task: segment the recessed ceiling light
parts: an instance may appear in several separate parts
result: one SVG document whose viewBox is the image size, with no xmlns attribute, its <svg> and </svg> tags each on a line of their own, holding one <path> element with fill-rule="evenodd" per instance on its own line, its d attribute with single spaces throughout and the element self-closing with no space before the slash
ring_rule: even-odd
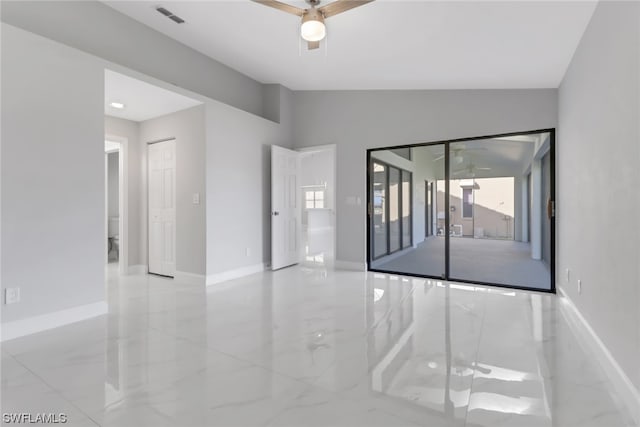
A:
<svg viewBox="0 0 640 427">
<path fill-rule="evenodd" d="M 124 109 L 125 105 L 125 104 L 118 102 L 112 102 L 111 101 L 110 106 L 117 109 Z"/>
</svg>

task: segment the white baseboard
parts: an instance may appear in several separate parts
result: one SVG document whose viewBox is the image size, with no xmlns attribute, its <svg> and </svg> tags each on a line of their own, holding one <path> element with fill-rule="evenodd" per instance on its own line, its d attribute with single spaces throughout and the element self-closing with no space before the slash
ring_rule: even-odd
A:
<svg viewBox="0 0 640 427">
<path fill-rule="evenodd" d="M 78 306 L 72 308 L 4 323 L 2 323 L 1 328 L 0 341 L 5 341 L 43 331 L 66 325 L 102 315 L 108 313 L 108 306 L 105 300 L 100 302 Z"/>
<path fill-rule="evenodd" d="M 356 262 L 339 260 L 335 260 L 334 265 L 336 270 L 360 271 L 366 271 L 367 267 L 366 262 Z"/>
<path fill-rule="evenodd" d="M 209 286 L 235 279 L 265 271 L 267 269 L 267 265 L 263 263 L 248 266 L 209 275 L 206 278 L 206 285 Z"/>
<path fill-rule="evenodd" d="M 179 271 L 175 271 L 174 276 L 174 280 L 185 284 L 204 285 L 205 283 L 205 275 Z"/>
<path fill-rule="evenodd" d="M 148 266 L 144 264 L 140 264 L 136 265 L 130 265 L 128 268 L 127 274 L 132 275 L 134 275 L 147 274 L 148 270 Z"/>
<path fill-rule="evenodd" d="M 570 326 L 576 335 L 592 352 L 610 380 L 611 380 L 620 398 L 627 407 L 636 424 L 640 425 L 640 392 L 617 362 L 605 345 L 572 301 L 561 287 L 558 288 L 563 304 L 567 308 L 565 311 L 567 320 Z"/>
</svg>

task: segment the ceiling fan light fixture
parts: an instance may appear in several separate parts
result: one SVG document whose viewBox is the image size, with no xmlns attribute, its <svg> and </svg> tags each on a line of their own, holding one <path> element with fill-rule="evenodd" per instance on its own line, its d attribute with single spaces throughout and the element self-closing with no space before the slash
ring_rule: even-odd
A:
<svg viewBox="0 0 640 427">
<path fill-rule="evenodd" d="M 302 23 L 300 31 L 303 39 L 310 42 L 318 42 L 325 38 L 326 34 L 326 28 L 324 22 L 324 18 L 320 12 L 314 8 L 307 10 L 302 17 Z"/>
</svg>

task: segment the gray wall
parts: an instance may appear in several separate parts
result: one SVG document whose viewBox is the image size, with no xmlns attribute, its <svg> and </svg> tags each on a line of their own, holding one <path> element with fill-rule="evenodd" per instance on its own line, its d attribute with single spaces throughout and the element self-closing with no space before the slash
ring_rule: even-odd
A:
<svg viewBox="0 0 640 427">
<path fill-rule="evenodd" d="M 366 246 L 365 236 L 366 232 L 365 216 L 366 210 L 366 149 L 370 148 L 530 130 L 555 127 L 557 123 L 557 89 L 533 90 L 354 91 L 295 92 L 294 137 L 297 147 L 331 144 L 337 145 L 337 260 L 364 263 Z M 360 198 L 361 204 L 353 203 L 354 198 Z"/>
<path fill-rule="evenodd" d="M 280 87 L 281 97 L 279 113 L 281 124 L 265 120 L 214 101 L 208 102 L 206 106 L 206 132 L 207 252 L 207 275 L 270 262 L 270 223 L 271 189 L 270 182 L 271 144 L 291 147 L 292 96 L 290 90 Z"/>
<path fill-rule="evenodd" d="M 119 216 L 119 156 L 118 152 L 115 152 L 107 154 L 108 161 L 107 184 L 107 213 L 109 217 Z"/>
<path fill-rule="evenodd" d="M 97 1 L 2 1 L 2 21 L 44 36 L 124 66 L 258 115 L 263 115 L 263 110 L 270 114 L 274 112 L 268 102 L 278 102 L 277 97 L 267 97 L 268 101 L 263 102 L 263 85 L 256 81 L 132 19 Z"/>
<path fill-rule="evenodd" d="M 559 91 L 558 178 L 558 283 L 566 292 L 636 386 L 640 389 L 640 372 L 638 365 L 640 350 L 640 296 L 639 292 L 640 230 L 635 225 L 640 209 L 640 195 L 636 186 L 640 178 L 638 163 L 640 159 L 640 90 L 639 77 L 640 35 L 639 28 L 640 4 L 636 2 L 600 2 L 574 56 Z M 571 268 L 571 282 L 566 283 L 565 268 Z M 576 279 L 582 279 L 582 294 L 577 293 Z"/>
<path fill-rule="evenodd" d="M 72 49 L 2 23 L 1 65 L 2 209 L 2 287 L 21 287 L 22 301 L 18 304 L 2 306 L 2 322 L 6 322 L 104 300 L 105 226 L 105 172 L 103 120 L 103 68 L 93 60 Z"/>
<path fill-rule="evenodd" d="M 128 215 L 129 219 L 128 224 L 128 242 L 123 242 L 121 237 L 120 244 L 126 243 L 128 250 L 128 265 L 131 266 L 143 264 L 144 261 L 142 249 L 146 247 L 141 245 L 141 230 L 143 226 L 141 214 L 142 210 L 142 204 L 145 200 L 143 196 L 141 185 L 142 181 L 141 168 L 142 145 L 139 142 L 139 126 L 137 122 L 127 120 L 108 116 L 104 116 L 104 131 L 105 135 L 124 137 L 127 141 L 126 148 L 127 152 L 128 174 Z"/>
<path fill-rule="evenodd" d="M 176 138 L 176 271 L 204 275 L 205 271 L 205 159 L 205 107 L 201 105 L 164 116 L 141 122 L 139 128 L 140 157 L 137 162 L 141 172 L 141 219 L 140 246 L 143 250 L 140 256 L 145 265 L 147 262 L 147 211 L 147 143 L 170 138 Z M 192 204 L 193 193 L 200 193 L 200 204 Z"/>
</svg>

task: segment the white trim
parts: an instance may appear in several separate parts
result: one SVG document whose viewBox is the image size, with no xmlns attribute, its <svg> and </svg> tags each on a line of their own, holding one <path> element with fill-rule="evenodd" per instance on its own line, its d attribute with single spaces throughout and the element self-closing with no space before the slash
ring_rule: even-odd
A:
<svg viewBox="0 0 640 427">
<path fill-rule="evenodd" d="M 640 391 L 637 389 L 602 341 L 563 289 L 559 288 L 561 304 L 561 313 L 563 313 L 569 325 L 580 341 L 590 349 L 608 377 L 612 382 L 615 390 L 628 409 L 635 422 L 640 425 Z M 565 306 L 566 310 L 562 310 Z"/>
<path fill-rule="evenodd" d="M 334 264 L 335 270 L 362 271 L 366 271 L 367 267 L 365 262 L 356 262 L 339 260 L 335 260 Z"/>
<path fill-rule="evenodd" d="M 265 271 L 267 268 L 267 264 L 261 263 L 235 269 L 209 275 L 206 278 L 206 286 L 209 286 L 235 279 L 247 276 Z"/>
<path fill-rule="evenodd" d="M 138 264 L 136 265 L 131 265 L 128 267 L 127 274 L 130 275 L 136 275 L 147 274 L 147 265 L 143 264 Z"/>
<path fill-rule="evenodd" d="M 1 327 L 2 331 L 0 341 L 5 341 L 51 329 L 103 315 L 108 313 L 108 305 L 106 301 L 100 301 L 100 302 L 79 306 L 63 310 L 9 322 L 3 323 Z"/>
<path fill-rule="evenodd" d="M 204 285 L 206 281 L 205 279 L 205 275 L 192 273 L 191 272 L 175 271 L 174 276 L 174 280 L 186 284 L 200 285 Z"/>
</svg>

